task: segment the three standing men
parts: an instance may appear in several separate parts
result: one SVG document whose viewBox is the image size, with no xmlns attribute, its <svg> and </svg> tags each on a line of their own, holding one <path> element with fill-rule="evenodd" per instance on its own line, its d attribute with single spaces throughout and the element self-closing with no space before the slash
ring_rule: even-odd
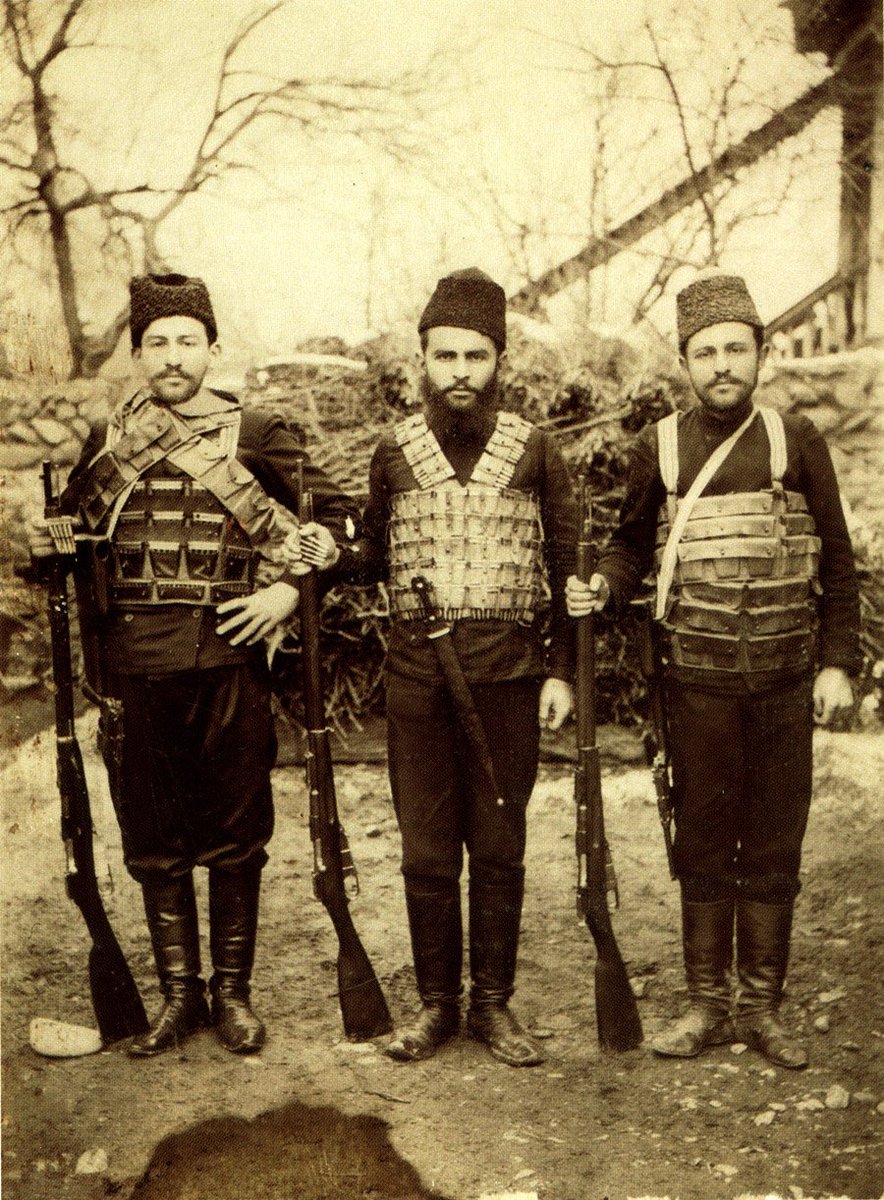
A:
<svg viewBox="0 0 884 1200">
<path fill-rule="evenodd" d="M 108 424 L 93 428 L 62 497 L 62 506 L 105 553 L 79 556 L 76 571 L 88 673 L 92 687 L 122 704 L 122 743 L 108 765 L 127 869 L 140 884 L 164 1003 L 150 1029 L 132 1042 L 129 1053 L 138 1057 L 158 1055 L 210 1020 L 202 977 L 193 867 L 208 867 L 212 1019 L 221 1044 L 235 1053 L 255 1052 L 264 1043 L 265 1027 L 251 1009 L 249 984 L 256 943 L 260 879 L 273 826 L 270 774 L 276 751 L 264 639 L 294 611 L 298 599 L 297 576 L 306 565 L 328 566 L 335 544 L 320 526 L 302 528 L 302 564 L 284 550 L 287 530 L 271 500 L 297 512 L 296 469 L 303 462 L 305 484 L 313 491 L 317 518 L 342 539 L 350 502 L 309 461 L 281 419 L 241 407 L 235 398 L 202 385 L 209 365 L 218 350 L 214 312 L 203 280 L 177 275 L 150 275 L 132 279 L 130 321 L 133 356 L 144 374 L 145 386 L 116 410 Z M 36 535 L 32 549 L 38 557 L 53 550 L 48 534 Z"/>
<path fill-rule="evenodd" d="M 823 439 L 808 419 L 754 407 L 752 398 L 765 354 L 762 324 L 742 277 L 714 273 L 699 278 L 676 297 L 680 356 L 699 405 L 642 431 L 634 447 L 619 524 L 588 585 L 570 577 L 566 597 L 571 616 L 597 611 L 608 603 L 621 612 L 653 565 L 656 571 L 659 627 L 670 732 L 676 826 L 674 853 L 681 890 L 684 960 L 690 1002 L 689 1011 L 662 1034 L 652 1048 L 663 1056 L 689 1057 L 739 1036 L 780 1067 L 806 1067 L 806 1050 L 777 1017 L 787 966 L 802 843 L 811 801 L 813 720 L 823 725 L 852 703 L 850 676 L 860 669 L 858 589 L 852 551 L 831 459 Z M 736 935 L 737 996 L 733 1006 L 730 979 Z"/>
<path fill-rule="evenodd" d="M 507 344 L 504 289 L 479 270 L 469 269 L 441 278 L 419 321 L 424 368 L 424 411 L 401 422 L 378 446 L 370 467 L 370 491 L 359 542 L 343 549 L 339 570 L 358 582 L 387 577 L 393 619 L 386 670 L 389 768 L 393 800 L 402 836 L 402 871 L 418 991 L 422 1005 L 414 1021 L 398 1032 L 386 1052 L 400 1062 L 427 1058 L 459 1028 L 463 943 L 460 882 L 465 848 L 469 857 L 469 954 L 471 981 L 468 1033 L 513 1067 L 539 1064 L 543 1057 L 507 1005 L 514 989 L 523 894 L 526 809 L 537 773 L 540 725 L 557 730 L 570 712 L 573 663 L 564 600 L 564 581 L 573 567 L 577 515 L 567 469 L 551 437 L 516 415 L 498 411 L 498 366 Z M 429 578 L 488 741 L 498 797 L 485 790 L 411 584 L 417 574 Z M 543 616 L 551 589 L 549 643 L 544 647 Z"/>
<path fill-rule="evenodd" d="M 679 346 L 699 406 L 641 433 L 634 448 L 620 523 L 589 585 L 572 576 L 577 517 L 567 469 L 551 437 L 498 407 L 498 366 L 506 344 L 505 295 L 497 283 L 472 268 L 441 279 L 420 320 L 426 411 L 400 423 L 375 451 L 360 539 L 345 541 L 349 503 L 320 472 L 304 463 L 320 524 L 302 532 L 303 560 L 360 582 L 387 577 L 393 618 L 387 666 L 388 750 L 393 799 L 402 835 L 402 871 L 421 1010 L 386 1049 L 398 1061 L 429 1058 L 459 1026 L 463 943 L 460 886 L 464 847 L 469 855 L 470 1034 L 510 1066 L 534 1065 L 543 1059 L 511 1010 L 524 888 L 526 807 L 536 778 L 540 725 L 556 730 L 570 713 L 573 660 L 566 609 L 573 616 L 627 603 L 654 562 L 671 735 L 688 1011 L 653 1046 L 662 1055 L 689 1056 L 739 1035 L 780 1066 L 803 1067 L 807 1053 L 778 1020 L 811 790 L 812 727 L 853 702 L 849 676 L 859 668 L 859 603 L 852 552 L 828 450 L 811 422 L 752 406 L 763 353 L 762 325 L 742 278 L 718 275 L 700 278 L 677 296 Z M 200 963 L 192 867 L 209 867 L 213 1021 L 226 1048 L 243 1053 L 261 1046 L 265 1029 L 248 1005 L 261 873 L 273 820 L 269 775 L 275 751 L 262 639 L 290 615 L 297 601 L 296 565 L 286 571 L 285 536 L 269 498 L 295 509 L 294 473 L 304 454 L 282 423 L 202 386 L 217 340 L 211 302 L 201 280 L 172 275 L 139 277 L 131 283 L 131 342 L 148 384 L 91 435 L 62 499 L 87 532 L 110 547 L 106 561 L 93 554 L 79 582 L 91 596 L 100 663 L 122 705 L 124 735 L 115 797 L 127 868 L 140 883 L 165 1003 L 150 1031 L 131 1045 L 133 1055 L 159 1054 L 208 1019 Z M 416 574 L 429 578 L 489 743 L 497 796 L 486 794 L 412 586 Z M 735 930 L 739 989 L 733 1011 L 730 978 Z"/>
</svg>

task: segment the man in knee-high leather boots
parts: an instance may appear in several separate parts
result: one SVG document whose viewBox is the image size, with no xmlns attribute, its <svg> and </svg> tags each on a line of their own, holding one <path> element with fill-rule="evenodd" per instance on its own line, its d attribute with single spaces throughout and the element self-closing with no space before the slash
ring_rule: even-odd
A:
<svg viewBox="0 0 884 1200">
<path fill-rule="evenodd" d="M 327 567 L 352 508 L 346 498 L 313 466 L 282 419 L 242 407 L 234 396 L 204 387 L 204 377 L 219 348 L 211 301 L 202 280 L 181 275 L 147 275 L 131 280 L 130 322 L 133 355 L 146 384 L 91 431 L 61 499 L 65 513 L 75 516 L 82 536 L 74 569 L 88 682 L 103 699 L 102 722 L 113 712 L 114 737 L 105 738 L 105 753 L 127 869 L 139 881 L 164 1004 L 147 1032 L 131 1041 L 133 1057 L 150 1057 L 175 1046 L 210 1020 L 221 1043 L 233 1053 L 252 1053 L 263 1045 L 265 1028 L 250 1006 L 250 980 L 255 951 L 261 873 L 274 823 L 270 777 L 276 751 L 264 639 L 292 614 L 298 599 L 297 576 L 310 566 Z M 284 508 L 297 512 L 296 470 L 301 460 L 322 526 L 301 529 L 301 556 L 293 552 Z M 199 929 L 192 871 L 196 865 L 208 868 L 211 1011 L 201 970 Z M 36 531 L 31 548 L 37 559 L 54 551 L 46 528 Z"/>
<path fill-rule="evenodd" d="M 675 820 L 674 858 L 681 889 L 684 962 L 689 996 L 689 1009 L 651 1044 L 660 1056 L 692 1057 L 705 1048 L 741 1039 L 776 1065 L 797 1070 L 807 1065 L 806 1049 L 779 1017 L 788 962 L 802 845 L 811 800 L 813 723 L 828 724 L 853 702 L 850 677 L 860 669 L 858 589 L 853 554 L 827 445 L 808 418 L 754 406 L 753 395 L 765 353 L 762 324 L 742 277 L 708 271 L 677 294 L 677 320 L 681 360 L 698 403 L 641 431 L 633 449 L 620 521 L 589 584 L 567 580 L 567 610 L 576 617 L 610 604 L 621 612 L 649 570 L 656 571 L 655 615 L 668 718 Z"/>
<path fill-rule="evenodd" d="M 539 1049 L 508 1006 L 514 990 L 524 884 L 526 810 L 537 772 L 540 725 L 557 729 L 570 712 L 573 663 L 563 593 L 576 542 L 576 513 L 568 473 L 552 438 L 516 415 L 499 411 L 497 371 L 506 340 L 504 289 L 479 270 L 468 268 L 440 280 L 419 322 L 426 394 L 424 411 L 403 421 L 378 445 L 370 469 L 370 492 L 359 540 L 343 550 L 339 571 L 356 582 L 386 577 L 393 618 L 386 669 L 388 749 L 392 795 L 402 837 L 402 870 L 420 1009 L 397 1033 L 385 1052 L 403 1063 L 428 1058 L 459 1029 L 463 947 L 460 880 L 466 851 L 468 858 L 468 938 L 471 985 L 466 1031 L 497 1059 L 515 1067 L 542 1062 Z M 428 578 L 487 741 L 497 795 L 489 795 L 451 686 L 410 583 L 417 574 Z M 542 638 L 547 579 L 552 593 L 548 653 Z"/>
</svg>

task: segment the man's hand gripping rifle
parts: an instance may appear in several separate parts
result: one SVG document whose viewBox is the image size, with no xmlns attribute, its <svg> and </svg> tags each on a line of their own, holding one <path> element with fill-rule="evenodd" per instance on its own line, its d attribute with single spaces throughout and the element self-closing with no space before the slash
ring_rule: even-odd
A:
<svg viewBox="0 0 884 1200">
<path fill-rule="evenodd" d="M 605 836 L 599 750 L 596 739 L 594 615 L 590 613 L 577 619 L 577 670 L 575 696 L 578 762 L 575 777 L 575 798 L 577 815 L 576 850 L 578 863 L 577 914 L 585 920 L 596 944 L 595 993 L 598 1038 L 601 1048 L 619 1051 L 631 1050 L 642 1042 L 643 1034 L 636 1001 L 613 930 L 607 901 L 608 891 L 614 892 L 615 906 L 619 900 L 613 866 Z M 585 479 L 580 477 L 580 532 L 577 548 L 577 575 L 582 582 L 589 582 L 595 566 L 595 549 L 592 539 L 591 509 Z"/>
<path fill-rule="evenodd" d="M 358 882 L 347 840 L 338 818 L 328 727 L 326 721 L 321 672 L 320 639 L 320 598 L 317 571 L 313 568 L 298 578 L 303 681 L 303 700 L 308 746 L 305 762 L 309 802 L 310 833 L 313 849 L 313 886 L 315 895 L 327 909 L 338 938 L 338 995 L 346 1037 L 360 1042 L 391 1031 L 392 1020 L 376 974 L 355 929 L 349 909 L 349 898 L 358 894 Z M 300 519 L 303 524 L 312 520 L 312 496 L 303 487 L 303 472 L 299 470 Z"/>
</svg>

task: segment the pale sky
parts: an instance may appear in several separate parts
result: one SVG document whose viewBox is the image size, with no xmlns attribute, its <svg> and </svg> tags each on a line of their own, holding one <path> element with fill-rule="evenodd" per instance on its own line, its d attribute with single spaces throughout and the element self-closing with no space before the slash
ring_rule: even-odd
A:
<svg viewBox="0 0 884 1200">
<path fill-rule="evenodd" d="M 173 268 L 204 276 L 211 289 L 231 361 L 284 353 L 306 336 L 337 335 L 351 342 L 417 311 L 440 273 L 474 263 L 495 275 L 510 290 L 521 282 L 514 258 L 513 221 L 529 229 L 526 264 L 533 275 L 579 249 L 587 239 L 595 144 L 593 94 L 600 84 L 576 46 L 613 56 L 643 18 L 643 0 L 297 0 L 275 16 L 241 60 L 242 67 L 314 77 L 375 76 L 415 69 L 438 51 L 445 61 L 421 146 L 427 162 L 407 172 L 381 154 L 336 137 L 309 139 L 293 131 L 257 146 L 255 159 L 280 196 L 268 196 L 265 184 L 245 175 L 181 209 L 170 221 L 160 242 Z M 183 147 L 192 145 L 221 49 L 237 24 L 254 6 L 238 0 L 91 0 L 89 29 L 100 46 L 71 53 L 53 83 L 64 101 L 78 161 L 99 184 L 174 183 Z M 745 226 L 725 264 L 746 273 L 765 319 L 786 308 L 834 271 L 838 177 L 809 154 L 793 199 L 779 214 Z M 637 73 L 632 104 L 625 104 L 613 133 L 624 143 L 618 175 L 608 201 L 612 219 L 627 217 L 647 171 L 671 184 L 684 173 L 677 144 L 669 165 L 659 147 L 650 158 L 638 145 L 660 119 L 659 81 Z M 768 11 L 768 0 L 696 0 L 709 16 L 703 53 L 689 46 L 687 96 L 702 117 L 705 77 L 748 46 L 739 40 L 738 14 Z M 778 87 L 788 99 L 821 75 L 819 65 L 793 65 L 787 48 L 751 66 L 757 91 L 775 105 Z M 611 271 L 609 294 L 599 318 L 615 325 L 627 319 L 629 286 L 646 270 L 645 261 L 630 254 Z M 824 116 L 807 139 L 834 161 L 838 124 Z M 762 164 L 749 184 L 760 201 L 777 182 Z M 761 123 L 770 111 L 747 109 L 748 128 Z M 121 294 L 95 288 L 96 305 Z M 789 18 L 782 14 L 783 37 L 789 37 Z"/>
</svg>

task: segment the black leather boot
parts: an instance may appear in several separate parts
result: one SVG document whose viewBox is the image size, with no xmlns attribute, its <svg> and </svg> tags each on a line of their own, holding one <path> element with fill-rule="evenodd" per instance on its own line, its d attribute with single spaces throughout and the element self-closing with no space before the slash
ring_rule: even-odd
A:
<svg viewBox="0 0 884 1200">
<path fill-rule="evenodd" d="M 264 1045 L 266 1028 L 250 1007 L 250 981 L 256 947 L 261 868 L 251 867 L 240 871 L 209 870 L 210 941 L 213 969 L 210 987 L 212 1002 L 212 1018 L 219 1041 L 231 1052 L 241 1054 L 255 1053 Z"/>
<path fill-rule="evenodd" d="M 181 876 L 142 884 L 145 911 L 162 992 L 165 998 L 163 1006 L 147 1032 L 135 1038 L 127 1051 L 132 1057 L 151 1057 L 180 1045 L 189 1034 L 210 1022 L 205 996 L 205 985 L 200 976 L 200 958 L 197 911 L 192 876 Z"/>
<path fill-rule="evenodd" d="M 733 959 L 734 902 L 732 898 L 703 903 L 682 901 L 683 952 L 690 1007 L 686 1014 L 669 1025 L 651 1044 L 653 1052 L 665 1057 L 694 1057 L 707 1047 L 734 1042 L 735 1032 L 730 1014 L 731 1002 L 731 971 Z"/>
<path fill-rule="evenodd" d="M 433 885 L 419 886 L 406 882 L 405 895 L 417 984 L 422 1006 L 411 1022 L 398 1030 L 385 1050 L 386 1055 L 399 1062 L 412 1062 L 432 1057 L 440 1047 L 456 1033 L 460 1022 L 461 975 L 463 951 L 462 922 L 459 884 L 439 880 Z"/>
<path fill-rule="evenodd" d="M 467 1027 L 470 1036 L 486 1045 L 494 1058 L 514 1067 L 539 1065 L 545 1058 L 508 1006 L 514 987 L 524 885 L 524 869 L 518 868 L 507 871 L 499 871 L 471 864 L 469 887 L 469 921 L 471 988 Z"/>
<path fill-rule="evenodd" d="M 736 1022 L 738 1035 L 750 1046 L 758 1050 L 773 1064 L 793 1070 L 804 1069 L 809 1064 L 805 1046 L 782 1025 L 779 1014 L 788 962 L 793 911 L 793 904 L 768 904 L 740 897 L 737 903 L 737 959 L 738 989 Z"/>
</svg>

